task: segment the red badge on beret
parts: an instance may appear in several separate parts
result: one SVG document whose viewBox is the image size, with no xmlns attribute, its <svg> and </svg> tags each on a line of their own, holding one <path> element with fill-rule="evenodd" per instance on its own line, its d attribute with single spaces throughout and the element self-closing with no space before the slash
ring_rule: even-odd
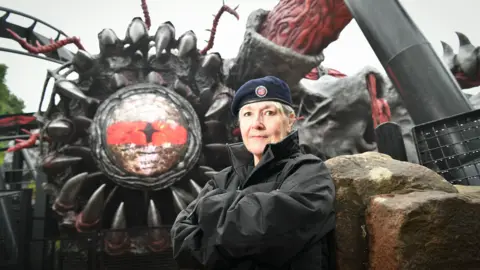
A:
<svg viewBox="0 0 480 270">
<path fill-rule="evenodd" d="M 266 96 L 268 92 L 266 87 L 262 86 L 258 86 L 257 88 L 256 86 L 255 92 L 258 97 L 264 97 Z"/>
</svg>

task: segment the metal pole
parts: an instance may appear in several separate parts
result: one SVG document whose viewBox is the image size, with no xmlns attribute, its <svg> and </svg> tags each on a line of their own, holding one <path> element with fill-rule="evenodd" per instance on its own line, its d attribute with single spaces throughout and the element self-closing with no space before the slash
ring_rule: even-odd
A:
<svg viewBox="0 0 480 270">
<path fill-rule="evenodd" d="M 454 115 L 469 112 L 472 108 L 452 74 L 447 69 L 433 49 L 430 43 L 424 36 L 401 5 L 397 0 L 345 0 L 346 4 L 387 73 L 397 91 L 404 101 L 405 105 L 415 124 L 420 124 L 445 118 Z"/>
</svg>

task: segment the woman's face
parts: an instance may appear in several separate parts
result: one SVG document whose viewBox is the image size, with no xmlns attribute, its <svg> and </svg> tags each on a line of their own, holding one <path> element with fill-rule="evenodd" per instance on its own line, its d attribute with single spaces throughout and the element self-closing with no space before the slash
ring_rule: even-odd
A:
<svg viewBox="0 0 480 270">
<path fill-rule="evenodd" d="M 291 118 L 287 117 L 273 102 L 267 101 L 244 105 L 240 110 L 239 115 L 239 121 L 242 138 L 247 149 L 257 158 L 261 157 L 266 145 L 270 143 L 277 143 L 287 136 L 291 129 L 293 122 L 293 117 Z"/>
</svg>

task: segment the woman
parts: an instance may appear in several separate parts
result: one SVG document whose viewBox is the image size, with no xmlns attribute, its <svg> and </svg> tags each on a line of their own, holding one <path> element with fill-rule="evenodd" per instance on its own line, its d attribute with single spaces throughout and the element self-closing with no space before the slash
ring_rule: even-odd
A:
<svg viewBox="0 0 480 270">
<path fill-rule="evenodd" d="M 312 155 L 304 154 L 300 151 L 297 132 L 292 129 L 296 117 L 291 105 L 291 97 L 290 90 L 286 83 L 276 77 L 268 76 L 249 81 L 239 88 L 232 103 L 232 112 L 238 119 L 243 143 L 228 145 L 230 152 L 232 165 L 218 173 L 214 178 L 206 184 L 198 198 L 179 214 L 171 230 L 174 256 L 181 268 L 227 269 L 334 269 L 334 252 L 331 248 L 332 234 L 335 224 L 334 202 L 335 196 L 334 186 L 329 171 L 320 159 Z"/>
</svg>

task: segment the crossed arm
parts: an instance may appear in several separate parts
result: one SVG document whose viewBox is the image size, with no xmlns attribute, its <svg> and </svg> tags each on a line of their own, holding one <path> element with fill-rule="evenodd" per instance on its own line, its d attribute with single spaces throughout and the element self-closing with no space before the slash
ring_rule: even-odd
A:
<svg viewBox="0 0 480 270">
<path fill-rule="evenodd" d="M 269 192 L 253 192 L 237 191 L 229 192 L 215 187 L 214 182 L 209 182 L 195 201 L 179 214 L 172 229 L 174 256 L 179 263 L 194 267 L 198 263 L 211 269 L 228 268 L 228 264 L 247 256 L 256 256 L 267 250 L 288 245 L 289 254 L 283 253 L 281 258 L 275 258 L 281 261 L 286 261 L 297 254 L 299 250 L 295 247 L 301 248 L 313 237 L 319 234 L 325 234 L 334 227 L 334 187 L 329 172 L 324 163 L 319 160 L 308 160 L 297 165 L 295 170 L 288 175 L 280 189 Z"/>
</svg>

